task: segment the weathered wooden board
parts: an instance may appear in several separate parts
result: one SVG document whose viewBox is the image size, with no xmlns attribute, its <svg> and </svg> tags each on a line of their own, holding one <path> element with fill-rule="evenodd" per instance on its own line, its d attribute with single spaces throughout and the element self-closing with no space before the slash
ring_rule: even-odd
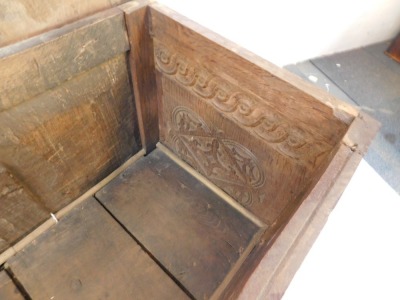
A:
<svg viewBox="0 0 400 300">
<path fill-rule="evenodd" d="M 220 293 L 254 245 L 254 240 L 260 232 L 260 227 L 248 219 L 179 166 L 162 152 L 157 149 L 144 158 L 137 162 L 95 195 L 107 208 L 174 277 L 197 299 L 207 299 Z"/>
<path fill-rule="evenodd" d="M 337 113 L 337 108 L 330 107 L 274 75 L 264 68 L 247 60 L 214 40 L 203 36 L 203 31 L 181 17 L 163 9 L 158 10 L 158 6 L 152 6 L 151 15 L 155 60 L 159 86 L 162 96 L 159 101 L 160 140 L 184 160 L 265 222 L 279 229 L 294 211 L 336 151 L 340 140 L 353 116 L 347 112 Z"/>
<path fill-rule="evenodd" d="M 127 70 L 126 55 L 122 54 L 75 77 L 29 101 L 0 113 L 0 161 L 7 165 L 26 187 L 39 196 L 42 204 L 54 213 L 87 190 L 115 169 L 139 149 L 139 136 L 136 123 L 135 109 Z"/>
<path fill-rule="evenodd" d="M 144 4 L 140 8 L 132 2 L 131 6 L 124 5 L 126 24 L 129 36 L 130 50 L 129 58 L 133 87 L 138 115 L 141 139 L 143 147 L 147 153 L 154 149 L 159 139 L 158 108 L 158 97 L 155 73 L 153 46 L 152 40 L 150 36 L 149 13 L 148 7 Z"/>
<path fill-rule="evenodd" d="M 24 298 L 19 291 L 6 272 L 3 270 L 4 271 L 0 271 L 0 299 L 5 300 L 23 300 Z"/>
<path fill-rule="evenodd" d="M 10 268 L 32 299 L 176 299 L 187 299 L 186 295 L 119 225 L 94 198 L 90 198 L 81 205 L 75 208 L 56 225 L 46 232 L 20 252 L 8 262 Z"/>
<path fill-rule="evenodd" d="M 304 166 L 300 166 L 292 163 L 284 155 L 269 152 L 257 139 L 249 138 L 249 133 L 240 127 L 234 122 L 222 116 L 206 103 L 165 76 L 162 81 L 163 91 L 162 105 L 163 109 L 163 117 L 161 127 L 161 141 L 180 156 L 184 160 L 231 196 L 244 207 L 256 215 L 269 225 L 274 224 L 276 220 L 289 205 L 294 205 L 310 181 L 310 171 Z"/>
<path fill-rule="evenodd" d="M 76 0 L 70 0 L 66 2 L 54 0 L 49 0 L 45 2 L 40 2 L 33 0 L 4 0 L 0 2 L 0 47 L 5 46 L 55 28 L 60 27 L 66 24 L 111 7 L 125 2 L 128 0 L 88 0 L 84 1 Z"/>
<path fill-rule="evenodd" d="M 94 67 L 129 49 L 123 14 L 117 7 L 76 22 L 25 41 L 0 49 L 0 112 L 32 98 L 59 85 L 79 73 Z"/>
<path fill-rule="evenodd" d="M 0 253 L 14 243 L 25 234 L 30 231 L 43 221 L 50 216 L 50 212 L 40 203 L 39 198 L 30 191 L 24 186 L 19 181 L 6 167 L 0 164 Z"/>
<path fill-rule="evenodd" d="M 151 13 L 152 35 L 159 43 L 155 45 L 157 64 L 163 72 L 176 78 L 180 83 L 190 87 L 194 92 L 203 93 L 203 96 L 213 103 L 216 109 L 225 109 L 235 116 L 239 125 L 247 127 L 264 117 L 259 126 L 266 126 L 268 122 L 276 125 L 280 131 L 284 131 L 290 139 L 300 139 L 314 144 L 325 143 L 333 146 L 340 140 L 354 116 L 342 112 L 319 101 L 314 97 L 286 81 L 284 72 L 275 72 L 277 68 L 260 59 L 260 64 L 256 64 L 244 58 L 237 52 L 241 49 L 224 47 L 226 40 L 179 15 L 156 5 L 152 5 Z M 330 95 L 326 94 L 322 96 L 329 100 Z M 163 64 L 159 64 L 161 57 Z M 291 80 L 291 75 L 286 77 Z"/>
</svg>

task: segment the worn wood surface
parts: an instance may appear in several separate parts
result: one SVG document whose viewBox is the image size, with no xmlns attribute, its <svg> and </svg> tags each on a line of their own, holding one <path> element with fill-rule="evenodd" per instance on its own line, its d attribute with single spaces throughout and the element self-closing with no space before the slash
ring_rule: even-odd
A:
<svg viewBox="0 0 400 300">
<path fill-rule="evenodd" d="M 159 139 L 181 158 L 240 203 L 241 210 L 230 206 L 157 150 L 138 162 L 95 195 L 157 262 L 140 252 L 147 262 L 133 263 L 120 246 L 120 234 L 110 228 L 96 202 L 95 208 L 88 207 L 100 220 L 87 224 L 90 217 L 78 208 L 73 210 L 80 218 L 71 217 L 68 229 L 55 225 L 47 234 L 47 242 L 38 239 L 11 261 L 35 292 L 46 291 L 45 298 L 54 293 L 38 282 L 59 281 L 61 286 L 53 285 L 68 298 L 95 298 L 107 288 L 119 299 L 175 298 L 180 297 L 246 299 L 279 298 L 317 235 L 355 166 L 376 130 L 372 121 L 348 106 L 171 11 L 159 5 L 134 2 L 104 14 L 106 21 L 94 18 L 55 31 L 43 41 L 35 39 L 0 50 L 0 66 L 34 48 L 45 63 L 26 60 L 27 72 L 31 72 L 34 94 L 21 101 L 0 97 L 0 105 L 5 105 L 0 118 L 0 162 L 32 200 L 47 212 L 60 209 L 117 167 L 143 145 L 148 153 Z M 56 48 L 63 43 L 70 45 L 71 53 L 58 61 L 71 60 L 63 66 L 71 73 L 62 78 L 45 48 Z M 246 208 L 268 225 L 260 240 L 261 228 L 241 213 Z M 121 292 L 120 285 L 138 284 L 139 296 Z M 145 276 L 168 282 L 168 288 L 162 290 Z M 109 38 L 109 46 L 90 39 L 92 35 Z M 58 277 L 59 261 L 65 259 L 71 262 Z M 96 265 L 102 277 L 97 281 L 88 270 Z M 90 47 L 94 43 L 103 50 L 95 58 Z M 131 82 L 135 91 L 136 105 L 139 116 L 136 121 Z M 101 259 L 111 252 L 113 268 Z M 75 34 L 90 44 L 73 44 Z M 56 252 L 55 258 L 45 258 L 48 247 Z M 125 35 L 122 13 L 126 16 L 129 40 Z M 146 270 L 144 278 L 134 276 L 140 268 Z M 63 34 L 71 36 L 72 43 L 64 42 Z M 180 290 L 167 275 L 172 277 L 186 292 Z M 121 278 L 114 274 L 119 268 L 123 269 Z M 83 225 L 72 231 L 72 223 Z M 29 86 L 29 76 L 21 79 Z M 127 61 L 132 75 L 130 84 Z M 76 278 L 75 268 L 83 275 Z M 103 234 L 97 242 L 92 237 Z M 121 254 L 122 263 L 114 261 Z M 71 58 L 79 57 L 76 66 Z M 29 275 L 28 267 L 37 270 Z M 125 51 L 131 47 L 128 60 Z M 17 89 L 9 88 L 7 96 Z M 5 90 L 13 83 L 2 85 Z"/>
<path fill-rule="evenodd" d="M 230 274 L 242 261 L 260 230 L 258 226 L 246 218 L 184 170 L 176 165 L 170 158 L 157 149 L 128 169 L 120 176 L 95 195 L 107 208 L 174 277 L 197 299 L 206 299 L 216 295 L 222 290 L 233 274 Z"/>
<path fill-rule="evenodd" d="M 47 31 L 56 28 L 83 18 L 87 16 L 123 3 L 128 0 L 88 0 L 84 1 L 76 0 L 70 0 L 66 2 L 62 2 L 55 0 L 51 0 L 44 2 L 38 2 L 34 0 L 4 0 L 0 2 L 0 47 L 2 47 Z"/>
<path fill-rule="evenodd" d="M 59 85 L 79 73 L 94 67 L 129 49 L 126 33 L 123 14 L 119 9 L 115 8 L 78 21 L 62 28 L 51 31 L 31 39 L 0 49 L 0 112 L 32 98 Z"/>
<path fill-rule="evenodd" d="M 243 206 L 269 225 L 273 224 L 287 206 L 296 202 L 300 194 L 306 187 L 309 181 L 306 175 L 310 173 L 307 168 L 290 163 L 285 156 L 268 152 L 257 139 L 249 138 L 249 134 L 234 122 L 221 116 L 217 111 L 209 107 L 201 100 L 167 78 L 162 78 L 163 92 L 162 104 L 164 117 L 161 127 L 161 140 L 182 159 L 230 195 Z"/>
<path fill-rule="evenodd" d="M 3 269 L 1 272 L 0 270 L 0 299 L 5 300 L 23 300 L 24 298 L 19 291 L 8 275 Z"/>
<path fill-rule="evenodd" d="M 155 74 L 153 47 L 152 40 L 150 36 L 149 12 L 148 7 L 144 4 L 138 5 L 134 2 L 130 6 L 124 5 L 126 25 L 129 36 L 130 50 L 129 55 L 130 67 L 137 110 L 142 144 L 147 153 L 154 149 L 159 139 L 158 108 L 158 98 Z"/>
<path fill-rule="evenodd" d="M 151 22 L 158 81 L 162 96 L 159 107 L 160 129 L 160 140 L 184 160 L 234 198 L 270 226 L 249 258 L 232 280 L 222 296 L 235 299 L 250 276 L 249 283 L 241 295 L 245 299 L 280 298 L 298 266 L 326 219 L 326 210 L 317 208 L 324 196 L 319 194 L 303 205 L 303 201 L 312 191 L 328 167 L 341 170 L 348 164 L 346 159 L 342 160 L 337 151 L 342 148 L 349 156 L 363 153 L 376 131 L 374 121 L 366 120 L 363 129 L 358 125 L 363 118 L 357 110 L 248 52 L 161 5 L 151 4 Z M 334 189 L 326 207 L 332 207 L 339 196 L 342 185 Z M 252 275 L 262 256 L 268 263 L 268 267 L 260 267 L 260 273 Z M 283 235 L 282 244 L 275 247 L 275 240 Z M 331 192 L 331 182 L 325 185 L 324 192 Z M 297 231 L 287 229 L 289 221 L 292 225 Z M 269 255 L 269 248 L 274 246 L 277 250 Z M 290 222 L 294 214 L 297 221 Z M 371 135 L 367 132 L 372 123 Z M 293 249 L 300 252 L 293 256 Z M 309 226 L 308 221 L 313 222 L 314 227 Z M 348 168 L 354 171 L 354 164 Z M 255 281 L 261 285 L 252 285 Z M 317 205 L 309 205 L 310 201 Z"/>
<path fill-rule="evenodd" d="M 178 15 L 156 5 L 151 6 L 152 36 L 154 37 L 155 59 L 162 96 L 159 107 L 160 129 L 160 140 L 183 159 L 266 223 L 279 228 L 300 203 L 310 186 L 318 180 L 319 170 L 325 167 L 335 152 L 349 124 L 354 117 L 346 111 L 339 113 L 337 108 L 330 107 L 270 72 L 265 68 L 247 60 L 237 53 L 235 49 L 226 48 L 219 38 Z"/>
<path fill-rule="evenodd" d="M 194 76 L 198 76 L 197 81 L 192 83 L 194 87 L 204 85 L 203 90 L 213 90 L 222 94 L 217 95 L 221 101 L 235 92 L 242 92 L 246 99 L 238 102 L 241 106 L 253 104 L 254 108 L 245 112 L 254 118 L 266 109 L 274 113 L 276 120 L 271 120 L 271 116 L 265 115 L 267 120 L 283 123 L 290 125 L 296 124 L 300 129 L 313 135 L 312 140 L 315 142 L 319 141 L 334 145 L 343 135 L 348 123 L 352 121 L 352 116 L 335 116 L 335 109 L 317 100 L 312 96 L 300 89 L 285 80 L 286 74 L 273 74 L 274 68 L 270 71 L 261 64 L 256 64 L 244 58 L 239 54 L 240 50 L 227 48 L 224 39 L 179 15 L 160 6 L 152 5 L 152 32 L 155 40 L 160 42 L 161 49 L 156 49 L 163 59 L 168 62 L 167 67 L 174 68 L 180 62 L 178 73 L 175 68 L 173 76 L 189 80 Z M 229 98 L 229 102 L 225 105 L 233 105 L 233 99 Z M 238 124 L 242 120 L 238 114 Z M 299 134 L 294 134 L 295 138 Z"/>
<path fill-rule="evenodd" d="M 187 297 L 179 288 L 101 206 L 95 199 L 91 198 L 75 208 L 57 224 L 8 261 L 9 268 L 23 286 L 32 299 L 187 299 Z"/>
<path fill-rule="evenodd" d="M 396 61 L 400 63 L 400 33 L 394 40 L 385 53 L 389 56 Z"/>
<path fill-rule="evenodd" d="M 59 210 L 106 176 L 139 150 L 139 137 L 137 133 L 135 110 L 127 72 L 126 55 L 122 54 L 104 63 L 25 103 L 0 113 L 0 161 L 10 167 L 23 184 L 38 195 L 43 205 L 53 212 Z"/>
<path fill-rule="evenodd" d="M 20 238 L 24 236 L 28 232 L 37 226 L 50 215 L 50 211 L 40 203 L 39 198 L 30 191 L 24 186 L 21 183 L 10 170 L 0 164 L 0 253 L 13 244 Z"/>
</svg>

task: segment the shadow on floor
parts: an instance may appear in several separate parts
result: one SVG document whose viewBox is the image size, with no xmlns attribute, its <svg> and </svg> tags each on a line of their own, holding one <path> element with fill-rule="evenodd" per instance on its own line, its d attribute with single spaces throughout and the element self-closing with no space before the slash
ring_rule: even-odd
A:
<svg viewBox="0 0 400 300">
<path fill-rule="evenodd" d="M 400 64 L 396 62 L 384 54 L 390 42 L 383 42 L 362 48 L 314 59 L 285 67 L 285 68 L 301 77 L 310 81 L 319 87 L 328 91 L 340 99 L 357 106 L 362 110 L 377 119 L 383 126 L 371 145 L 365 159 L 398 194 L 400 194 Z"/>
</svg>

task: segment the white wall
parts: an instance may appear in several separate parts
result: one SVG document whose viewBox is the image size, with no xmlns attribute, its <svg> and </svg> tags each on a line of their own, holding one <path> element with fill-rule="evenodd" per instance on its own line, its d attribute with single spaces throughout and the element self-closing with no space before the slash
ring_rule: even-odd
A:
<svg viewBox="0 0 400 300">
<path fill-rule="evenodd" d="M 226 0 L 158 0 L 164 4 L 206 27 L 241 45 L 268 60 L 281 66 L 315 57 L 360 47 L 393 38 L 400 30 L 400 0 L 263 0 L 232 1 Z"/>
</svg>

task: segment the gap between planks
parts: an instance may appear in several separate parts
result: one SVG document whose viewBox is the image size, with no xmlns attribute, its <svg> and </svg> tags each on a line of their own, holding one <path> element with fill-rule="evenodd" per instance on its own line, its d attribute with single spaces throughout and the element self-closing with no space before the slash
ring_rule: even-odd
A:
<svg viewBox="0 0 400 300">
<path fill-rule="evenodd" d="M 146 150 L 142 149 L 138 152 L 110 174 L 75 200 L 57 212 L 53 214 L 53 213 L 50 214 L 50 218 L 48 219 L 34 230 L 14 245 L 10 247 L 6 250 L 0 254 L 0 265 L 4 264 L 6 261 L 20 251 L 35 239 L 54 225 L 58 223 L 58 221 L 75 207 L 80 204 L 88 198 L 92 196 L 116 177 L 124 171 L 131 165 L 139 159 L 145 155 L 145 151 Z"/>
<path fill-rule="evenodd" d="M 260 219 L 240 205 L 239 203 L 217 186 L 186 163 L 177 156 L 170 150 L 165 146 L 159 142 L 156 146 L 178 165 L 186 171 L 193 176 L 208 188 L 225 201 L 232 207 L 238 211 L 244 216 L 256 225 L 262 229 L 267 229 L 270 225 L 263 223 Z"/>
</svg>

